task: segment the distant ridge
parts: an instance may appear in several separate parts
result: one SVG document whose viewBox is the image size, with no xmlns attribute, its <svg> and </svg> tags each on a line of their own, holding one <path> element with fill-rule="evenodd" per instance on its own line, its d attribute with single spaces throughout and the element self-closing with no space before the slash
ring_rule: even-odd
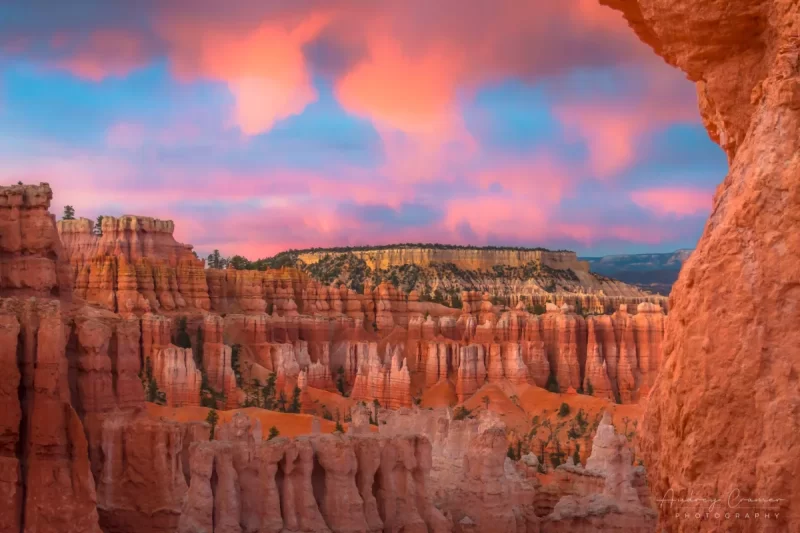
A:
<svg viewBox="0 0 800 533">
<path fill-rule="evenodd" d="M 679 274 L 684 262 L 689 258 L 694 249 L 680 249 L 673 252 L 665 253 L 637 254 L 623 254 L 598 257 L 581 257 L 580 259 L 589 263 L 591 272 L 608 276 L 653 292 L 664 295 L 668 295 Z"/>
<path fill-rule="evenodd" d="M 365 245 L 334 247 L 317 247 L 302 249 L 289 249 L 281 253 L 308 253 L 331 252 L 338 253 L 398 249 L 406 249 L 419 248 L 424 249 L 469 250 L 489 250 L 512 251 L 533 251 L 556 252 L 571 252 L 571 250 L 563 249 L 553 250 L 542 247 L 506 246 L 484 245 L 486 246 L 445 244 L 437 243 L 394 243 L 396 244 L 373 245 Z"/>
</svg>

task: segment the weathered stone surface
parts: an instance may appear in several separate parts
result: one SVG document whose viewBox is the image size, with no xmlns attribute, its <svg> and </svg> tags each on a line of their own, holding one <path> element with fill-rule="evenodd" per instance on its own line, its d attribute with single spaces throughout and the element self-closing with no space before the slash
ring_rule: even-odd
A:
<svg viewBox="0 0 800 533">
<path fill-rule="evenodd" d="M 799 251 L 797 178 L 800 161 L 800 84 L 798 40 L 799 4 L 792 0 L 737 0 L 722 2 L 643 0 L 601 0 L 624 13 L 635 32 L 659 54 L 696 82 L 701 115 L 710 135 L 729 154 L 730 172 L 715 195 L 711 218 L 672 291 L 663 357 L 665 363 L 651 391 L 643 425 L 642 446 L 654 494 L 663 495 L 666 490 L 709 497 L 738 490 L 750 497 L 783 498 L 776 520 L 726 523 L 727 531 L 792 531 L 800 527 L 800 487 L 796 473 L 800 470 L 800 413 L 798 313 L 797 298 L 800 270 L 791 266 Z M 674 532 L 714 527 L 687 523 L 668 510 L 661 514 L 662 526 Z"/>
<path fill-rule="evenodd" d="M 0 384 L 0 474 L 0 503 L 0 523 L 5 531 L 25 531 L 46 533 L 51 532 L 99 533 L 95 485 L 89 465 L 88 446 L 82 423 L 70 403 L 67 356 L 65 352 L 66 338 L 59 301 L 37 299 L 1 298 L 0 303 L 0 362 L 2 369 Z"/>
<path fill-rule="evenodd" d="M 184 458 L 192 441 L 196 439 L 208 440 L 208 431 L 193 431 L 194 425 L 207 428 L 205 424 L 182 424 L 161 420 L 154 420 L 143 414 L 129 413 L 107 413 L 90 418 L 87 423 L 91 444 L 92 467 L 98 490 L 98 506 L 101 524 L 105 530 L 120 531 L 175 531 L 187 488 L 188 460 L 184 466 Z"/>
<path fill-rule="evenodd" d="M 236 379 L 232 366 L 232 348 L 224 343 L 224 323 L 222 318 L 216 315 L 209 314 L 204 319 L 202 326 L 202 364 L 210 387 L 218 393 L 224 394 L 226 403 L 225 408 L 232 409 L 238 407 L 236 388 L 237 388 Z"/>
<path fill-rule="evenodd" d="M 0 186 L 0 293 L 4 296 L 52 296 L 69 297 L 72 291 L 69 265 L 55 226 L 55 220 L 48 210 L 53 194 L 47 182 L 38 185 L 22 185 Z"/>
<path fill-rule="evenodd" d="M 149 311 L 171 311 L 179 309 L 210 309 L 209 293 L 202 261 L 193 254 L 191 246 L 176 242 L 173 237 L 173 222 L 146 217 L 126 215 L 118 218 L 107 216 L 102 219 L 101 236 L 95 233 L 94 223 L 88 219 L 58 220 L 58 231 L 64 246 L 65 256 L 72 267 L 76 295 L 90 303 L 102 306 L 114 312 L 139 314 Z"/>
</svg>

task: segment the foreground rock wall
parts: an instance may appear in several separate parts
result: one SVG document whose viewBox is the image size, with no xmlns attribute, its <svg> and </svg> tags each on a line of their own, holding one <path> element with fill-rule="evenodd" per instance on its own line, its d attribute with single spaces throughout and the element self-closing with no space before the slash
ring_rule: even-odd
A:
<svg viewBox="0 0 800 533">
<path fill-rule="evenodd" d="M 686 520 L 671 507 L 660 515 L 663 527 L 671 531 L 797 531 L 800 527 L 800 397 L 799 269 L 795 265 L 800 249 L 798 176 L 800 164 L 800 4 L 793 0 L 668 1 L 664 0 L 600 0 L 622 12 L 635 32 L 663 58 L 684 71 L 696 83 L 701 116 L 710 135 L 727 152 L 731 171 L 717 190 L 711 217 L 696 248 L 684 266 L 671 294 L 671 314 L 664 345 L 664 366 L 652 390 L 644 421 L 642 445 L 654 494 L 661 498 L 670 489 L 678 497 L 728 497 L 732 491 L 744 498 L 773 498 L 781 501 L 755 506 L 773 517 L 760 520 L 729 520 L 721 523 Z"/>
<path fill-rule="evenodd" d="M 197 442 L 191 446 L 190 483 L 178 526 L 179 533 L 238 531 L 294 531 L 325 532 L 388 531 L 449 532 L 453 527 L 430 502 L 427 486 L 431 462 L 431 447 L 426 438 L 413 435 L 388 438 L 370 434 L 348 435 L 336 434 L 261 441 L 260 431 L 251 431 L 243 422 L 237 429 L 225 431 L 228 441 Z"/>
<path fill-rule="evenodd" d="M 71 404 L 67 357 L 65 353 L 65 334 L 60 302 L 55 300 L 0 298 L 0 460 L 0 530 L 5 531 L 99 533 L 95 486 L 89 465 L 87 441 L 81 421 Z"/>
<path fill-rule="evenodd" d="M 625 437 L 616 433 L 608 415 L 600 423 L 586 466 L 574 465 L 571 459 L 551 474 L 548 485 L 543 486 L 536 467 L 537 459 L 515 462 L 506 456 L 508 443 L 505 427 L 493 413 L 487 412 L 477 418 L 457 419 L 447 410 L 404 410 L 381 413 L 387 424 L 379 426 L 381 434 L 388 436 L 412 431 L 426 435 L 432 444 L 432 465 L 429 488 L 433 503 L 453 520 L 455 531 L 508 532 L 624 531 L 646 533 L 654 531 L 656 516 L 647 497 L 641 497 L 638 488 L 643 482 L 644 468 L 632 466 L 632 456 Z M 353 422 L 364 418 L 357 416 L 354 408 Z"/>
</svg>

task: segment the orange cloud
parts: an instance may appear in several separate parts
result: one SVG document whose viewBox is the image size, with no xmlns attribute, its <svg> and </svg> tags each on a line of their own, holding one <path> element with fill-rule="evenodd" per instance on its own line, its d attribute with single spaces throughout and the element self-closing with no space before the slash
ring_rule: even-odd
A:
<svg viewBox="0 0 800 533">
<path fill-rule="evenodd" d="M 455 99 L 456 80 L 459 67 L 445 48 L 427 50 L 423 55 L 412 57 L 404 51 L 402 45 L 387 34 L 382 32 L 369 39 L 369 56 L 341 78 L 336 85 L 336 93 L 339 101 L 348 111 L 370 118 L 379 127 L 420 134 L 436 134 L 449 127 L 456 116 Z"/>
<path fill-rule="evenodd" d="M 710 213 L 712 202 L 712 194 L 708 191 L 700 189 L 687 187 L 663 187 L 631 192 L 630 196 L 632 201 L 641 207 L 651 211 L 660 216 L 674 215 L 678 217 Z"/>
<path fill-rule="evenodd" d="M 315 37 L 327 23 L 328 15 L 312 14 L 307 18 L 288 27 L 279 21 L 265 21 L 253 29 L 233 32 L 222 28 L 208 27 L 177 19 L 170 19 L 161 25 L 161 33 L 170 46 L 169 54 L 174 71 L 180 79 L 208 78 L 225 82 L 235 99 L 233 120 L 245 135 L 254 135 L 270 130 L 277 121 L 300 113 L 317 98 L 302 47 Z"/>
</svg>

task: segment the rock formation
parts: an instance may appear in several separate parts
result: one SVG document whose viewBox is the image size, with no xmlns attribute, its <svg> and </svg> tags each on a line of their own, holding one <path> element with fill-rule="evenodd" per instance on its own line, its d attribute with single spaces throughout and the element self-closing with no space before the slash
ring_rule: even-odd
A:
<svg viewBox="0 0 800 533">
<path fill-rule="evenodd" d="M 48 210 L 53 194 L 48 184 L 42 183 L 37 186 L 27 185 L 0 186 L 0 290 L 4 296 L 52 296 L 69 297 L 72 286 L 69 270 L 55 226 L 55 220 Z"/>
<path fill-rule="evenodd" d="M 292 439 L 278 438 L 264 442 L 254 433 L 245 429 L 230 433 L 226 441 L 196 442 L 191 447 L 191 480 L 178 527 L 178 532 L 215 531 L 255 531 L 304 531 L 313 532 L 336 531 L 399 531 L 446 532 L 451 530 L 450 523 L 431 505 L 426 486 L 430 466 L 431 447 L 425 438 L 416 436 L 382 437 L 370 434 L 328 435 Z"/>
<path fill-rule="evenodd" d="M 642 500 L 636 486 L 644 476 L 644 468 L 632 466 L 632 456 L 625 437 L 615 433 L 610 416 L 606 412 L 592 443 L 592 451 L 585 468 L 574 464 L 570 458 L 566 464 L 558 467 L 555 472 L 559 478 L 554 485 L 568 493 L 558 500 L 552 512 L 544 518 L 543 528 L 548 531 L 620 531 L 646 533 L 654 531 L 657 514 L 649 505 L 649 499 Z"/>
<path fill-rule="evenodd" d="M 642 444 L 654 495 L 672 489 L 677 496 L 727 494 L 736 489 L 748 498 L 783 498 L 771 511 L 779 516 L 758 522 L 726 521 L 726 531 L 793 531 L 800 527 L 800 488 L 796 474 L 800 469 L 800 410 L 798 334 L 800 270 L 790 266 L 799 249 L 797 176 L 800 165 L 800 83 L 798 37 L 799 4 L 792 0 L 736 0 L 725 2 L 638 0 L 600 0 L 623 13 L 636 34 L 668 62 L 683 70 L 696 83 L 701 116 L 710 135 L 727 152 L 731 171 L 715 194 L 711 218 L 692 256 L 687 260 L 673 289 L 663 354 L 664 364 L 650 394 L 644 421 Z M 671 509 L 661 513 L 661 525 L 670 531 L 710 530 L 714 525 L 687 523 Z"/>
<path fill-rule="evenodd" d="M 65 351 L 65 334 L 60 302 L 55 300 L 0 298 L 0 363 L 2 367 L 0 382 L 0 470 L 3 474 L 0 483 L 0 521 L 3 531 L 31 531 L 99 532 L 95 485 L 89 465 L 88 445 L 81 421 L 71 405 L 68 378 L 68 363 Z"/>
<path fill-rule="evenodd" d="M 121 313 L 184 309 L 210 309 L 208 288 L 202 262 L 192 251 L 192 246 L 175 242 L 172 235 L 174 227 L 172 221 L 164 221 L 148 217 L 126 216 L 118 218 L 107 216 L 102 219 L 100 236 L 96 234 L 93 222 L 87 219 L 63 220 L 58 221 L 58 232 L 64 245 L 64 251 L 72 267 L 75 291 L 75 295 L 92 304 Z"/>
</svg>

